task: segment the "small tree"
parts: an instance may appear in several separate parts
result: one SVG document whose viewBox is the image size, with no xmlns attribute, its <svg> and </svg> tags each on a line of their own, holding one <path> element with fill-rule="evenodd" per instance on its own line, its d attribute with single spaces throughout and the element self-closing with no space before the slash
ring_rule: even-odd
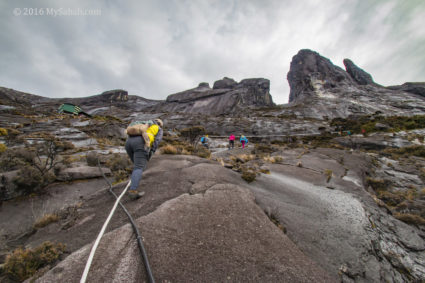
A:
<svg viewBox="0 0 425 283">
<path fill-rule="evenodd" d="M 181 136 L 187 140 L 187 141 L 193 145 L 195 145 L 198 140 L 200 136 L 204 135 L 206 132 L 204 127 L 200 126 L 192 126 L 194 127 L 186 128 L 182 129 L 180 132 Z"/>
<path fill-rule="evenodd" d="M 57 164 L 61 162 L 57 158 L 58 153 L 64 149 L 65 144 L 50 136 L 45 138 L 45 142 L 37 144 L 34 150 L 35 154 L 35 157 L 32 165 L 38 170 L 39 170 L 42 175 L 44 175 L 53 168 Z"/>
</svg>

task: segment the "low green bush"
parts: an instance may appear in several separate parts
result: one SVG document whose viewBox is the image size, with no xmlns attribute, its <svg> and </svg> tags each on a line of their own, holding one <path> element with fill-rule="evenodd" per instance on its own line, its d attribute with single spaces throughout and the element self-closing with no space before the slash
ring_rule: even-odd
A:
<svg viewBox="0 0 425 283">
<path fill-rule="evenodd" d="M 133 165 L 131 161 L 126 154 L 124 154 L 114 153 L 111 157 L 111 158 L 107 160 L 106 164 L 108 168 L 110 168 L 114 177 L 116 182 L 122 181 L 127 179 L 131 173 L 133 168 Z"/>
<path fill-rule="evenodd" d="M 249 183 L 253 182 L 256 178 L 256 173 L 250 170 L 243 170 L 242 172 L 242 176 L 241 176 L 245 181 Z"/>
<path fill-rule="evenodd" d="M 29 165 L 25 165 L 24 167 L 20 169 L 17 176 L 13 180 L 19 191 L 26 195 L 36 192 L 40 192 L 41 189 L 47 185 L 53 182 L 56 178 L 53 172 L 47 172 L 43 175 L 39 170 L 34 167 Z"/>
<path fill-rule="evenodd" d="M 32 276 L 41 268 L 49 264 L 56 262 L 65 251 L 66 247 L 64 244 L 59 243 L 55 244 L 50 242 L 45 242 L 41 244 L 41 245 L 34 249 L 27 249 L 19 248 L 14 251 L 6 257 L 6 260 L 3 268 L 5 273 L 10 279 L 21 282 L 28 278 Z"/>
</svg>

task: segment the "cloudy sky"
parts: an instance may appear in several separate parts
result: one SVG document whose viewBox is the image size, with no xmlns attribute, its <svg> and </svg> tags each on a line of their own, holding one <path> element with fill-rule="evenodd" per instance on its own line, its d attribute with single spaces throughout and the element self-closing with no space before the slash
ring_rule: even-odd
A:
<svg viewBox="0 0 425 283">
<path fill-rule="evenodd" d="M 385 85 L 401 84 L 407 81 L 425 81 L 425 0 L 417 0 L 201 0 L 83 1 L 52 0 L 48 1 L 0 1 L 0 86 L 49 97 L 76 97 L 94 95 L 110 89 L 123 88 L 131 94 L 153 99 L 164 99 L 170 94 L 195 87 L 201 82 L 207 82 L 212 86 L 215 81 L 226 76 L 239 81 L 245 78 L 261 77 L 271 79 L 271 95 L 276 103 L 288 103 L 289 89 L 286 77 L 292 57 L 302 48 L 313 49 L 342 67 L 342 59 L 348 58 L 371 74 L 376 82 Z"/>
</svg>

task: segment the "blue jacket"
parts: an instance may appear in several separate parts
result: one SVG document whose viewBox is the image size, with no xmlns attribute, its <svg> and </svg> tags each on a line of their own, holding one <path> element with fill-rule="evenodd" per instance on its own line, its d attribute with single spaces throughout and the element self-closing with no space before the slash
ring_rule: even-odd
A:
<svg viewBox="0 0 425 283">
<path fill-rule="evenodd" d="M 244 143 L 248 143 L 248 139 L 245 137 L 241 137 L 240 140 L 241 144 L 243 140 L 244 141 L 246 142 Z"/>
</svg>

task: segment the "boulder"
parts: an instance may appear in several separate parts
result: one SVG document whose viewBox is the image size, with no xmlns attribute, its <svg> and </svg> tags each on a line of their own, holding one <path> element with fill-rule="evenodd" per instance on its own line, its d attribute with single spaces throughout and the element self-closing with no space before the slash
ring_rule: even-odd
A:
<svg viewBox="0 0 425 283">
<path fill-rule="evenodd" d="M 251 107 L 269 107 L 274 105 L 272 98 L 269 92 L 270 88 L 270 82 L 268 79 L 258 78 L 246 79 L 238 83 L 228 77 L 222 80 L 216 81 L 212 89 L 201 83 L 198 87 L 174 94 L 167 97 L 166 101 L 155 106 L 150 110 L 154 112 L 175 112 L 190 113 L 219 114 L 224 114 L 233 113 Z"/>
<path fill-rule="evenodd" d="M 219 81 L 214 82 L 213 87 L 213 89 L 229 89 L 233 88 L 238 84 L 234 79 L 226 77 L 225 77 L 221 80 L 217 80 Z"/>
<path fill-rule="evenodd" d="M 372 77 L 369 73 L 366 72 L 362 69 L 357 66 L 349 59 L 344 59 L 343 62 L 348 73 L 357 83 L 361 85 L 374 84 Z"/>
<path fill-rule="evenodd" d="M 210 88 L 209 83 L 207 82 L 201 82 L 200 84 L 199 82 L 198 88 L 202 87 L 209 88 Z"/>
<path fill-rule="evenodd" d="M 106 175 L 111 175 L 111 170 L 108 168 L 101 168 L 102 171 L 101 173 L 98 167 L 84 166 L 80 166 L 82 167 L 67 168 L 63 170 L 61 170 L 57 176 L 57 180 L 62 181 L 69 181 L 83 179 L 88 179 L 93 178 L 102 177 L 102 173 L 103 172 Z"/>
</svg>

